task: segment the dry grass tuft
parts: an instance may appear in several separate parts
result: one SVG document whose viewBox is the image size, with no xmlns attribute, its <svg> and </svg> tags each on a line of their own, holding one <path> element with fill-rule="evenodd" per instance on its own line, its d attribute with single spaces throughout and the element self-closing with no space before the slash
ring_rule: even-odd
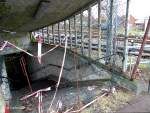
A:
<svg viewBox="0 0 150 113">
<path fill-rule="evenodd" d="M 101 112 L 106 113 L 110 112 L 114 112 L 119 109 L 123 107 L 128 104 L 128 103 L 134 96 L 131 92 L 119 90 L 114 94 L 111 94 L 109 95 L 99 99 L 96 103 L 85 110 L 81 112 L 84 113 L 95 113 L 99 112 L 99 113 Z"/>
</svg>

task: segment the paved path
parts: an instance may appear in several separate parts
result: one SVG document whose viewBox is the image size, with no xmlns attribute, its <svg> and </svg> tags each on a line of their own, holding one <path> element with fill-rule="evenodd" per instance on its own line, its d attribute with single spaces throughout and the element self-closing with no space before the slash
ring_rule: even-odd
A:
<svg viewBox="0 0 150 113">
<path fill-rule="evenodd" d="M 137 98 L 134 100 L 130 102 L 129 103 L 128 105 L 118 111 L 119 113 L 122 112 L 126 113 L 135 112 L 135 113 L 140 112 L 145 112 L 150 113 L 150 95 L 142 95 L 144 96 L 139 96 L 141 97 Z"/>
</svg>

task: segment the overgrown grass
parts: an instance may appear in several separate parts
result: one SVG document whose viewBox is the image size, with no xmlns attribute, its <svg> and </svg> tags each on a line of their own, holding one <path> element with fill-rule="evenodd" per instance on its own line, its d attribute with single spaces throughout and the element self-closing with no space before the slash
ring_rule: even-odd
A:
<svg viewBox="0 0 150 113">
<path fill-rule="evenodd" d="M 139 68 L 142 69 L 149 69 L 149 66 L 150 64 L 139 64 Z"/>
<path fill-rule="evenodd" d="M 130 30 L 128 34 L 128 36 L 138 36 L 142 37 L 144 35 L 144 31 L 135 29 L 131 30 Z M 124 35 L 125 34 L 125 30 L 126 29 L 122 28 L 118 30 L 117 34 L 120 35 Z"/>
<path fill-rule="evenodd" d="M 82 113 L 97 113 L 93 111 L 103 112 L 102 113 L 114 112 L 128 104 L 128 103 L 134 96 L 133 94 L 127 91 L 123 91 L 119 90 L 114 94 L 110 94 L 109 96 L 104 96 L 106 97 L 100 98 L 95 104 L 90 107 L 81 112 Z"/>
</svg>

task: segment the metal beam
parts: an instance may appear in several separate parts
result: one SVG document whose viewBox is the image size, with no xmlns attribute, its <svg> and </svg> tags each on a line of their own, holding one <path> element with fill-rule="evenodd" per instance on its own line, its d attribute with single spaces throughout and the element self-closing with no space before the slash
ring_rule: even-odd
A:
<svg viewBox="0 0 150 113">
<path fill-rule="evenodd" d="M 44 32 L 44 28 L 41 29 L 43 41 L 45 42 Z"/>
<path fill-rule="evenodd" d="M 114 16 L 113 21 L 114 19 L 113 25 L 114 23 L 114 27 L 113 30 L 114 28 L 113 33 L 113 58 L 112 56 L 113 60 L 112 58 L 113 62 L 112 64 L 113 66 L 113 70 L 115 68 L 116 64 L 116 60 L 117 46 L 117 15 L 118 11 L 117 13 L 118 9 L 118 0 L 115 0 L 115 1 L 114 5 L 115 3 L 114 8 Z"/>
<path fill-rule="evenodd" d="M 98 58 L 100 58 L 102 53 L 101 52 L 101 0 L 98 0 L 98 36 L 99 34 L 98 39 Z"/>
<path fill-rule="evenodd" d="M 78 48 L 77 43 L 77 32 L 76 19 L 76 14 L 74 17 L 74 27 L 75 39 L 75 48 Z"/>
<path fill-rule="evenodd" d="M 127 69 L 128 55 L 128 25 L 129 11 L 129 4 L 130 0 L 127 0 L 126 13 L 125 27 L 125 33 L 124 46 L 124 56 L 123 60 L 124 58 L 123 63 L 123 71 L 124 73 Z"/>
<path fill-rule="evenodd" d="M 83 28 L 83 12 L 81 12 L 80 15 L 80 21 L 81 33 L 81 54 L 84 55 L 84 41 Z"/>
<path fill-rule="evenodd" d="M 111 55 L 113 54 L 113 37 L 114 39 L 113 32 L 113 26 L 114 28 L 113 23 L 114 9 L 114 0 L 111 0 L 110 7 L 110 19 L 109 17 L 110 21 L 110 24 L 109 22 L 110 28 L 109 26 L 110 30 L 109 33 L 109 37 L 110 43 L 109 41 L 110 45 L 110 47 L 109 50 L 110 48 L 109 55 Z M 112 63 L 112 57 L 110 57 L 109 62 L 111 65 Z"/>
<path fill-rule="evenodd" d="M 55 44 L 55 40 L 54 33 L 54 25 L 52 25 L 52 34 L 53 44 Z"/>
<path fill-rule="evenodd" d="M 69 38 L 67 36 L 66 23 L 66 19 L 64 22 L 64 30 L 65 38 Z M 63 45 L 65 45 L 65 41 L 63 41 Z"/>
<path fill-rule="evenodd" d="M 61 45 L 61 41 L 60 30 L 60 23 L 58 23 L 58 35 L 59 45 Z"/>
<path fill-rule="evenodd" d="M 48 27 L 49 37 L 49 44 L 52 44 L 52 39 L 53 41 L 52 37 L 52 33 L 51 29 L 52 31 L 52 26 L 50 26 Z"/>
<path fill-rule="evenodd" d="M 46 31 L 47 29 L 46 33 L 47 31 L 47 36 L 48 44 L 50 44 L 50 40 L 49 33 L 49 27 L 45 27 L 47 28 Z"/>
<path fill-rule="evenodd" d="M 66 25 L 66 21 L 64 21 L 64 29 L 65 37 L 67 34 Z"/>
<path fill-rule="evenodd" d="M 88 53 L 88 57 L 91 58 L 91 49 L 92 51 L 91 46 L 91 40 L 92 36 L 91 31 L 91 7 L 89 5 L 88 14 L 88 33 L 89 39 L 88 44 L 89 42 L 88 46 L 89 44 Z"/>
<path fill-rule="evenodd" d="M 71 18 L 69 18 L 69 33 L 70 45 L 70 49 L 72 49 L 72 43 L 71 30 Z"/>
<path fill-rule="evenodd" d="M 150 16 L 149 18 L 146 30 L 144 36 L 143 41 L 141 45 L 141 47 L 139 51 L 139 54 L 136 61 L 136 64 L 135 64 L 133 69 L 131 78 L 132 80 L 135 79 L 135 74 L 141 59 L 143 50 L 146 42 L 148 38 L 148 36 L 150 29 Z"/>
<path fill-rule="evenodd" d="M 113 6 L 114 0 L 110 0 L 110 5 L 109 14 L 108 18 L 109 16 L 108 21 L 108 32 L 107 30 L 108 35 L 107 39 L 106 52 L 106 56 L 109 56 L 114 52 L 112 52 L 113 50 L 113 44 L 112 46 L 113 38 L 112 34 L 113 30 L 113 11 L 114 7 Z M 105 63 L 106 64 L 111 64 L 112 62 L 111 63 L 111 58 L 109 58 L 107 57 Z"/>
</svg>

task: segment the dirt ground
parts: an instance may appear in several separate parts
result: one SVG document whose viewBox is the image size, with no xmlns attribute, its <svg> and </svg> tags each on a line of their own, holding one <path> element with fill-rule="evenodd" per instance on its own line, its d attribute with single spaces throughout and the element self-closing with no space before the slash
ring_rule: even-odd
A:
<svg viewBox="0 0 150 113">
<path fill-rule="evenodd" d="M 117 111 L 120 112 L 125 112 L 132 113 L 130 112 L 134 113 L 132 112 L 136 113 L 135 112 L 141 113 L 139 112 L 143 113 L 144 111 L 146 113 L 150 113 L 150 95 L 142 95 L 135 98 L 135 99 L 128 103 L 129 104 L 123 107 L 125 108 L 121 108 L 121 109 Z"/>
<path fill-rule="evenodd" d="M 139 112 L 144 113 L 142 112 L 150 113 L 150 94 L 148 94 L 148 88 L 150 77 L 150 65 L 148 64 L 140 64 L 138 68 L 139 72 L 137 76 L 136 80 L 138 83 L 138 84 L 140 95 L 136 95 L 128 91 L 120 90 L 118 90 L 116 94 L 112 95 L 110 95 L 99 100 L 90 107 L 84 110 L 82 113 L 108 113 L 112 112 L 119 113 L 135 113 Z M 130 75 L 130 73 L 127 74 Z"/>
<path fill-rule="evenodd" d="M 106 113 L 115 112 L 119 109 L 123 108 L 124 106 L 128 105 L 128 104 L 131 100 L 135 98 L 135 95 L 132 93 L 126 90 L 120 89 L 119 89 L 113 94 L 109 94 L 109 95 L 102 98 L 101 98 L 97 101 L 90 107 L 81 112 L 82 113 Z"/>
<path fill-rule="evenodd" d="M 117 113 L 124 112 L 129 112 L 127 113 L 134 112 L 150 112 L 150 95 L 148 95 L 145 91 L 144 94 L 138 95 L 138 96 L 131 92 L 119 87 L 116 87 L 116 91 L 114 94 L 110 93 L 110 94 L 99 99 L 93 104 L 88 107 L 81 112 L 79 113 L 102 113 L 119 112 Z M 101 90 L 104 88 L 108 89 L 110 85 L 106 85 L 102 86 L 86 86 L 80 87 L 79 93 L 77 88 L 76 87 L 72 87 L 60 88 L 57 95 L 53 105 L 56 105 L 58 101 L 61 101 L 62 105 L 62 109 L 60 110 L 64 111 L 72 107 L 76 110 L 85 105 L 93 100 L 97 97 L 101 95 Z M 25 101 L 20 101 L 19 99 L 27 94 L 29 94 L 29 92 L 28 88 L 24 88 L 22 89 L 17 91 L 13 91 L 13 99 L 11 103 L 11 108 L 15 107 L 19 108 L 24 107 L 26 108 L 24 110 L 18 109 L 11 109 L 11 113 L 37 113 L 38 105 L 38 99 L 34 97 L 31 98 Z M 51 101 L 54 94 L 54 89 L 51 91 L 43 94 L 43 105 L 44 113 L 46 112 L 48 107 L 49 107 Z M 145 68 L 145 66 L 141 65 L 140 64 L 139 68 L 145 80 L 144 80 L 140 78 L 138 80 L 144 85 L 140 88 L 146 87 L 144 88 L 147 88 L 145 81 L 146 79 L 148 82 L 149 74 L 149 69 Z M 34 91 L 35 91 L 41 88 L 45 88 L 49 86 L 48 81 L 40 81 L 33 84 Z M 55 112 L 56 106 L 51 107 L 53 108 Z M 77 101 L 80 100 L 80 102 Z"/>
<path fill-rule="evenodd" d="M 97 97 L 101 95 L 101 89 L 106 89 L 109 87 L 105 85 L 106 86 L 88 86 L 80 87 L 80 88 L 79 92 L 77 91 L 79 90 L 75 87 L 71 87 L 63 88 L 59 89 L 59 90 L 53 105 L 57 105 L 57 102 L 60 101 L 62 102 L 62 110 L 64 111 L 72 107 L 74 107 L 74 110 L 85 105 L 93 100 Z M 102 98 L 89 107 L 85 109 L 82 113 L 97 113 L 106 112 L 115 111 L 119 109 L 128 104 L 128 102 L 134 98 L 135 96 L 134 94 L 128 91 L 123 89 L 117 88 L 117 90 L 115 94 L 111 94 L 111 92 L 109 95 Z M 16 91 L 13 92 L 13 99 L 11 103 L 11 108 L 18 108 L 25 107 L 25 109 L 24 110 L 18 109 L 11 109 L 11 113 L 37 113 L 38 105 L 38 98 L 33 97 L 29 99 L 24 101 L 20 101 L 19 99 L 29 93 L 27 88 L 23 88 L 22 90 Z M 46 112 L 48 107 L 49 107 L 51 101 L 54 93 L 54 90 L 51 91 L 43 94 L 43 105 L 44 113 Z M 41 87 L 39 86 L 43 85 L 45 88 L 47 84 L 44 80 L 43 83 L 41 81 L 40 83 L 38 82 L 34 84 L 34 87 Z M 80 101 L 80 106 L 77 105 L 76 102 L 77 104 L 79 99 Z M 56 110 L 56 106 L 53 106 L 52 109 Z M 79 94 L 79 96 L 78 97 L 78 92 Z"/>
</svg>

